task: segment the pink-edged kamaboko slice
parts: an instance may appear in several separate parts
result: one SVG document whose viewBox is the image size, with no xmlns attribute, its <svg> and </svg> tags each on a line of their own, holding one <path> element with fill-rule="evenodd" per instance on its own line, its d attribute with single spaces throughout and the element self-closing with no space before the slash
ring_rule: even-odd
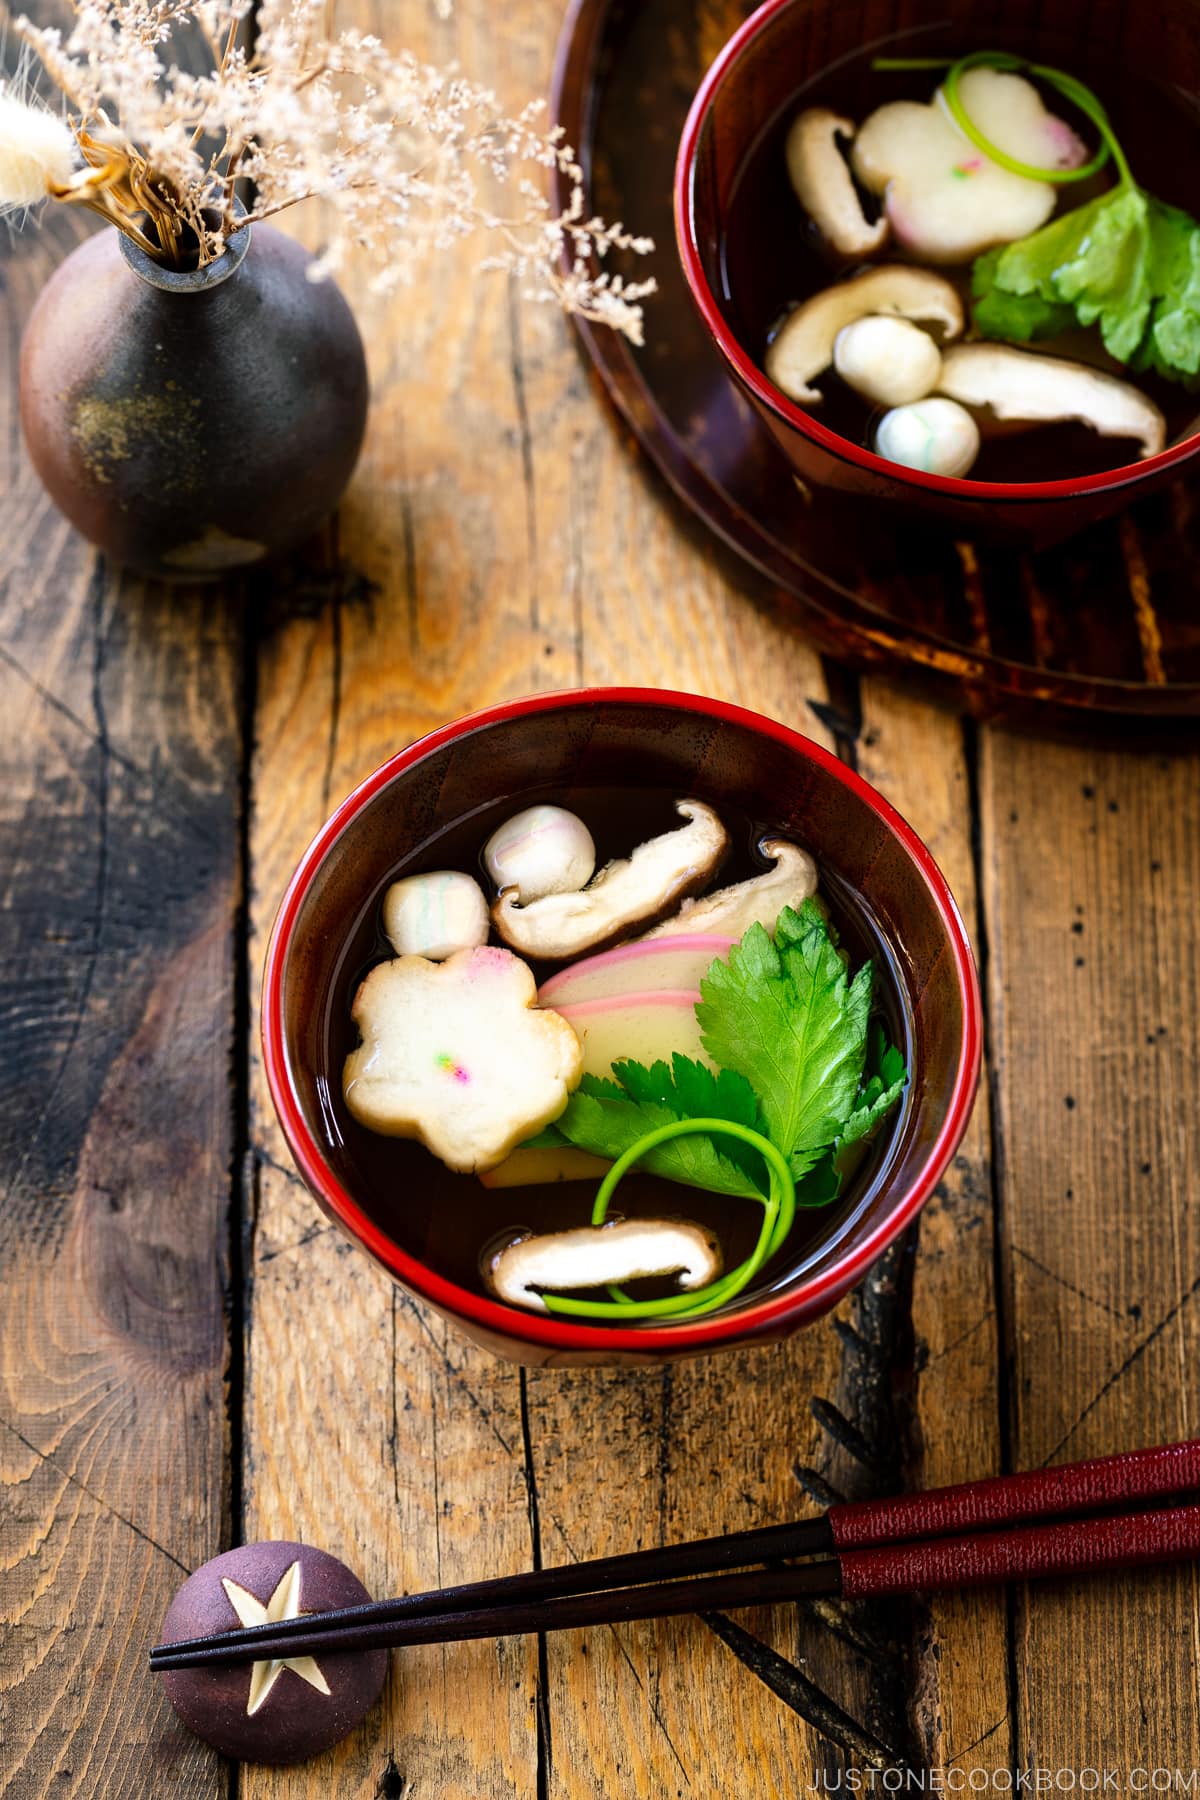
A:
<svg viewBox="0 0 1200 1800">
<path fill-rule="evenodd" d="M 703 1048 L 695 1009 L 700 997 L 698 989 L 643 992 L 590 999 L 574 1004 L 558 1004 L 554 1010 L 573 1027 L 583 1048 L 583 1073 L 607 1078 L 614 1062 L 629 1059 L 651 1067 L 660 1060 L 669 1063 L 676 1052 L 713 1066 Z"/>
<path fill-rule="evenodd" d="M 683 935 L 636 941 L 577 961 L 552 975 L 539 990 L 539 1004 L 560 1010 L 582 1002 L 630 994 L 694 990 L 714 960 L 725 957 L 735 939 L 720 934 Z"/>
</svg>

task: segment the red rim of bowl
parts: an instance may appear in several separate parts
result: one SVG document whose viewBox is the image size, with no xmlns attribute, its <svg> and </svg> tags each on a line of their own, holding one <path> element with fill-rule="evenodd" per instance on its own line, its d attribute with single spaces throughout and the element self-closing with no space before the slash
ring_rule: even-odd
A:
<svg viewBox="0 0 1200 1800">
<path fill-rule="evenodd" d="M 703 78 L 684 125 L 675 170 L 675 222 L 678 251 L 692 297 L 724 357 L 756 399 L 792 428 L 834 455 L 872 474 L 948 496 L 1013 504 L 1035 500 L 1052 500 L 1129 485 L 1192 456 L 1200 449 L 1200 434 L 1195 434 L 1147 459 L 1093 475 L 1042 482 L 992 482 L 940 476 L 898 465 L 838 435 L 790 400 L 772 384 L 733 334 L 705 275 L 695 231 L 691 201 L 692 174 L 702 127 L 716 92 L 751 40 L 795 0 L 765 0 L 727 42 Z"/>
<path fill-rule="evenodd" d="M 914 1217 L 940 1179 L 964 1132 L 977 1085 L 981 1057 L 982 1019 L 978 981 L 965 929 L 949 889 L 929 851 L 895 809 L 853 770 L 811 740 L 768 718 L 725 702 L 653 688 L 598 688 L 532 695 L 477 711 L 428 734 L 387 761 L 356 788 L 327 821 L 304 854 L 282 900 L 269 943 L 264 970 L 262 1036 L 268 1087 L 297 1167 L 344 1227 L 404 1285 L 439 1307 L 509 1338 L 567 1350 L 678 1351 L 745 1339 L 808 1312 L 828 1294 L 846 1291 Z M 283 985 L 293 926 L 316 873 L 357 813 L 397 776 L 432 753 L 484 726 L 545 711 L 607 703 L 642 704 L 672 708 L 749 728 L 818 764 L 858 796 L 896 837 L 919 870 L 946 929 L 953 954 L 964 1014 L 962 1051 L 947 1114 L 925 1164 L 906 1194 L 864 1243 L 820 1273 L 750 1307 L 690 1324 L 639 1329 L 579 1325 L 514 1309 L 455 1285 L 406 1253 L 364 1213 L 331 1169 L 299 1106 L 289 1070 L 283 1023 Z"/>
</svg>

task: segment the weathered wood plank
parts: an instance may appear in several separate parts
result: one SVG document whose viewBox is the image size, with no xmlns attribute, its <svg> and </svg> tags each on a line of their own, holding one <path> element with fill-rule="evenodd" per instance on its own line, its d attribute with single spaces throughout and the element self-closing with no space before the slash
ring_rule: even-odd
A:
<svg viewBox="0 0 1200 1800">
<path fill-rule="evenodd" d="M 252 857 L 251 967 L 258 971 L 274 909 L 297 855 L 335 802 L 379 761 L 438 721 L 503 694 L 533 687 L 543 646 L 526 632 L 526 525 L 510 496 L 521 489 L 518 413 L 508 394 L 505 287 L 478 282 L 466 265 L 392 304 L 358 304 L 371 367 L 374 398 L 364 461 L 321 564 L 310 559 L 268 616 L 259 661 Z M 246 1396 L 245 1537 L 277 1535 L 284 1525 L 345 1556 L 375 1593 L 524 1568 L 532 1554 L 518 1375 L 448 1334 L 435 1314 L 402 1296 L 327 1229 L 293 1176 L 256 1067 L 253 1145 L 257 1173 Z M 327 1757 L 295 1771 L 245 1770 L 246 1796 L 402 1793 L 410 1779 L 451 1800 L 536 1789 L 537 1646 L 522 1641 L 419 1650 L 395 1664 L 383 1711 Z M 408 8 L 404 30 L 444 61 L 455 54 L 458 20 L 440 28 L 428 10 Z M 397 41 L 396 18 L 364 5 L 338 14 Z M 312 1382 L 288 1383 L 280 1358 L 313 1368 Z M 338 1392 L 329 1383 L 331 1318 L 335 1327 Z M 330 1300 L 323 1310 L 306 1305 L 314 1285 Z"/>
<path fill-rule="evenodd" d="M 1200 1171 L 1195 1075 L 1200 1057 L 1200 977 L 1196 955 L 1195 899 L 1200 883 L 1200 756 L 1042 744 L 988 729 L 981 761 L 982 822 L 1002 1205 L 1006 1333 L 1013 1463 L 1037 1466 L 1195 1434 L 1199 1426 L 1192 1374 L 1199 1345 L 1200 1236 L 1194 1202 Z M 1014 1745 L 1021 1764 L 1188 1768 L 1200 1761 L 1195 1571 L 1179 1569 L 1096 1583 L 1032 1588 L 1016 1598 L 1018 1702 Z"/>
<path fill-rule="evenodd" d="M 727 694 L 820 730 L 804 701 L 825 694 L 816 660 L 749 603 L 732 598 L 701 545 L 684 538 L 596 404 L 565 325 L 548 313 L 524 309 L 505 283 L 479 277 L 465 260 L 442 269 L 436 288 L 363 313 L 376 386 L 366 461 L 339 522 L 339 555 L 354 574 L 309 587 L 312 616 L 271 623 L 260 664 L 253 845 L 257 963 L 276 898 L 305 839 L 354 780 L 422 729 L 507 694 L 580 682 L 637 681 Z M 291 1387 L 292 1433 L 278 1430 L 271 1346 L 289 1343 L 301 1362 L 327 1354 L 328 1308 L 299 1308 L 271 1253 L 305 1238 L 315 1215 L 292 1181 L 262 1168 L 249 1363 L 247 1530 L 318 1529 L 331 1547 L 356 1545 L 365 1578 L 379 1589 L 526 1567 L 537 1550 L 547 1562 L 712 1525 L 700 1502 L 664 1520 L 653 1482 L 631 1517 L 636 1471 L 659 1463 L 659 1376 L 522 1376 L 468 1348 L 339 1249 L 329 1232 L 294 1252 L 303 1289 L 338 1295 L 335 1364 L 354 1373 L 333 1399 L 315 1382 Z M 682 1714 L 696 1697 L 681 1674 L 622 1633 L 547 1645 L 473 1646 L 406 1660 L 389 1693 L 387 1714 L 324 1764 L 288 1775 L 246 1771 L 247 1794 L 374 1793 L 380 1781 L 409 1779 L 439 1794 L 591 1794 L 628 1779 L 630 1792 L 674 1792 L 684 1781 L 662 1720 L 665 1704 Z M 522 94 L 544 85 L 556 20 L 542 5 L 513 8 L 499 44 L 483 7 L 460 5 L 445 33 L 408 12 L 415 39 L 487 72 L 502 92 Z M 771 1738 L 780 1779 L 795 1760 L 796 1717 L 749 1674 L 735 1684 L 710 1683 L 705 1741 L 685 1746 L 693 1775 L 718 1769 L 720 1742 Z M 781 1446 L 746 1516 L 798 1498 L 780 1400 L 768 1418 Z M 286 1160 L 257 1088 L 259 1155 Z M 604 1437 L 581 1423 L 580 1405 L 592 1390 L 606 1394 Z M 688 1626 L 708 1667 L 722 1652 L 702 1626 Z M 758 1458 L 752 1395 L 742 1445 L 747 1462 Z M 338 1451 L 311 1469 L 311 1444 L 329 1434 Z M 680 1454 L 678 1494 L 687 1489 L 688 1450 Z M 705 1424 L 712 1468 L 723 1447 Z"/>
<path fill-rule="evenodd" d="M 218 1795 L 227 1792 L 227 1773 L 176 1721 L 143 1666 L 166 1604 L 186 1571 L 220 1548 L 227 1498 L 225 1274 L 232 1138 L 233 944 L 237 895 L 240 617 L 230 597 L 182 590 L 172 595 L 111 575 L 53 512 L 21 450 L 16 417 L 16 353 L 22 321 L 47 273 L 76 240 L 74 223 L 59 219 L 18 239 L 0 265 L 0 706 L 5 722 L 0 808 L 0 1069 L 0 1151 L 5 1183 L 0 1239 L 0 1611 L 7 1655 L 0 1690 L 0 1786 L 16 1800 L 63 1793 Z"/>
<path fill-rule="evenodd" d="M 697 1362 L 669 1371 L 529 1378 L 538 1429 L 539 1490 L 556 1514 L 582 1477 L 577 1420 L 586 1418 L 597 1468 L 592 1510 L 574 1524 L 574 1554 L 598 1554 L 636 1542 L 658 1542 L 790 1516 L 801 1501 L 794 1465 L 813 1465 L 852 1491 L 964 1479 L 999 1467 L 1000 1454 L 986 1089 L 962 1152 L 921 1222 L 921 1252 L 907 1277 L 900 1255 L 840 1311 L 838 1328 L 822 1324 L 786 1348 Z M 732 1766 L 753 1767 L 764 1794 L 787 1793 L 799 1766 L 836 1776 L 841 1763 L 813 1731 L 821 1699 L 809 1690 L 792 1693 L 801 1719 L 769 1707 L 745 1722 L 732 1745 L 710 1713 L 712 1688 L 723 1681 L 719 1650 L 698 1622 L 622 1627 L 629 1672 L 603 1659 L 584 1635 L 550 1645 L 550 1666 L 560 1674 L 567 1773 L 558 1792 L 602 1792 L 617 1746 L 632 1760 L 621 1772 L 634 1792 L 664 1792 L 673 1774 L 690 1792 L 718 1793 Z M 1006 1610 L 1002 1595 L 892 1611 L 826 1609 L 796 1623 L 786 1610 L 739 1616 L 731 1641 L 747 1660 L 756 1654 L 742 1634 L 754 1633 L 881 1740 L 936 1768 L 1008 1767 Z M 972 923 L 976 906 L 968 767 L 960 723 L 910 701 L 890 683 L 862 684 L 860 717 L 843 720 L 860 768 L 900 806 L 930 843 Z M 837 1431 L 840 1413 L 867 1441 L 865 1469 L 817 1429 L 809 1410 L 813 1397 L 836 1404 L 821 1415 Z M 726 1677 L 744 1700 L 746 1675 L 731 1666 Z M 852 1651 L 828 1627 L 859 1638 Z"/>
<path fill-rule="evenodd" d="M 972 1120 L 955 1161 L 920 1217 L 911 1298 L 912 1367 L 904 1477 L 912 1488 L 942 1485 L 1000 1472 L 1002 1461 L 988 1073 L 985 1067 Z M 1003 1594 L 937 1597 L 927 1608 L 917 1602 L 912 1617 L 914 1667 L 910 1700 L 916 1746 L 932 1768 L 1001 1770 L 1010 1767 L 1007 1613 Z M 914 701 L 895 683 L 863 680 L 857 766 L 888 796 L 925 840 L 950 884 L 974 945 L 979 943 L 978 900 L 973 841 L 970 757 L 962 723 L 949 714 Z"/>
</svg>

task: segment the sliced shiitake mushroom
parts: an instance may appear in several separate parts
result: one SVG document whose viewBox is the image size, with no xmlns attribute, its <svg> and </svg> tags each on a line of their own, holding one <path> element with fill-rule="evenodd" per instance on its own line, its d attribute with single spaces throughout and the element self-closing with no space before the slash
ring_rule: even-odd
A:
<svg viewBox="0 0 1200 1800">
<path fill-rule="evenodd" d="M 890 231 L 886 218 L 868 220 L 838 140 L 852 141 L 856 132 L 853 121 L 822 107 L 802 110 L 788 131 L 785 150 L 788 173 L 798 199 L 835 253 L 848 259 L 869 257 L 884 244 Z"/>
<path fill-rule="evenodd" d="M 640 943 L 673 936 L 714 935 L 737 942 L 756 922 L 771 932 L 785 907 L 797 908 L 817 890 L 817 869 L 812 857 L 789 840 L 773 837 L 761 839 L 758 852 L 774 866 L 757 875 L 701 898 L 685 900 L 679 910 L 636 940 Z"/>
<path fill-rule="evenodd" d="M 979 342 L 954 347 L 945 353 L 938 391 L 967 406 L 989 408 L 995 419 L 1037 422 L 1080 421 L 1102 436 L 1137 440 L 1143 459 L 1159 453 L 1165 445 L 1166 423 L 1161 410 L 1137 386 L 1084 364 L 992 342 Z"/>
<path fill-rule="evenodd" d="M 728 835 L 717 814 L 703 802 L 689 798 L 674 803 L 686 825 L 639 845 L 628 858 L 608 863 L 577 893 L 549 894 L 523 907 L 515 887 L 503 891 L 492 907 L 493 923 L 503 940 L 522 954 L 540 960 L 564 960 L 607 944 L 658 917 L 710 881 L 728 850 Z"/>
<path fill-rule="evenodd" d="M 645 1277 L 677 1274 L 682 1291 L 705 1287 L 721 1273 L 722 1261 L 719 1244 L 710 1232 L 698 1225 L 679 1220 L 633 1219 L 515 1239 L 491 1258 L 484 1274 L 495 1295 L 513 1305 L 546 1311 L 539 1289 L 560 1292 L 623 1283 Z"/>
<path fill-rule="evenodd" d="M 837 334 L 854 321 L 872 315 L 891 315 L 940 325 L 944 339 L 957 338 L 963 327 L 963 309 L 958 292 L 948 280 L 928 270 L 896 264 L 885 264 L 825 289 L 799 305 L 787 318 L 766 352 L 765 367 L 769 379 L 791 398 L 807 406 L 820 402 L 822 394 L 811 382 L 833 363 Z"/>
</svg>

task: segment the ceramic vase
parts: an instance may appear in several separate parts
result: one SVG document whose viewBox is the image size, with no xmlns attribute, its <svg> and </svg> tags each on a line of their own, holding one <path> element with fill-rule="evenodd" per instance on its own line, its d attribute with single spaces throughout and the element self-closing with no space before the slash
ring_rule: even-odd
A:
<svg viewBox="0 0 1200 1800">
<path fill-rule="evenodd" d="M 114 560 L 150 576 L 192 580 L 257 563 L 304 541 L 337 504 L 355 467 L 365 427 L 368 387 L 363 347 L 352 313 L 333 281 L 309 279 L 311 257 L 296 241 L 264 224 L 235 232 L 219 261 L 190 273 L 163 268 L 116 230 L 103 230 L 76 249 L 47 284 L 31 316 L 21 349 L 20 416 L 34 466 L 55 502 L 83 535 Z"/>
</svg>

